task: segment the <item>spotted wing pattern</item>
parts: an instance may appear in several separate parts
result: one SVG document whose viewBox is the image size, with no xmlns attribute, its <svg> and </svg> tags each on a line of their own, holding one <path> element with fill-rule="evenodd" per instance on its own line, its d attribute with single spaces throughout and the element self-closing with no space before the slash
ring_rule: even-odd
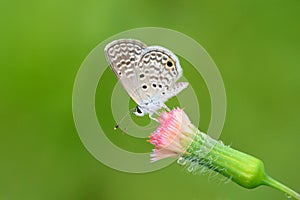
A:
<svg viewBox="0 0 300 200">
<path fill-rule="evenodd" d="M 162 47 L 156 46 L 148 47 L 146 51 L 142 55 L 137 64 L 138 85 L 141 87 L 140 91 L 140 95 L 143 100 L 144 107 L 150 111 L 154 111 L 162 107 L 165 101 L 179 93 L 182 90 L 187 87 L 188 83 L 176 82 L 182 75 L 182 69 L 179 63 L 178 59 L 173 53 L 166 49 Z"/>
<path fill-rule="evenodd" d="M 154 46 L 148 47 L 140 41 L 129 39 L 120 39 L 122 40 L 117 40 L 107 45 L 105 49 L 106 57 L 112 69 L 124 88 L 137 104 L 142 108 L 145 113 L 152 114 L 165 105 L 163 104 L 170 98 L 176 95 L 189 85 L 185 82 L 176 82 L 182 75 L 182 70 L 177 56 L 167 49 L 159 46 Z"/>
<path fill-rule="evenodd" d="M 110 43 L 105 47 L 105 52 L 107 61 L 108 61 L 111 68 L 121 83 L 124 88 L 134 101 L 139 105 L 141 98 L 139 98 L 136 90 L 135 90 L 137 83 L 137 78 L 135 66 L 137 61 L 140 57 L 142 53 L 148 47 L 140 41 L 129 39 L 120 39 L 122 40 L 117 40 Z"/>
</svg>

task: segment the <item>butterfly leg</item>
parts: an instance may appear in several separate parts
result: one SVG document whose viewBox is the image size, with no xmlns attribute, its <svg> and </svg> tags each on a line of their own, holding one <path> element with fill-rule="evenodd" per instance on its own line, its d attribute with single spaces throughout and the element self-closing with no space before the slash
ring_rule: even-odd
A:
<svg viewBox="0 0 300 200">
<path fill-rule="evenodd" d="M 149 118 L 157 122 L 159 122 L 157 119 L 152 116 L 153 114 L 154 113 L 150 113 L 149 116 Z"/>
<path fill-rule="evenodd" d="M 164 104 L 163 103 L 163 108 L 167 110 L 169 113 L 170 111 L 170 109 Z"/>
</svg>

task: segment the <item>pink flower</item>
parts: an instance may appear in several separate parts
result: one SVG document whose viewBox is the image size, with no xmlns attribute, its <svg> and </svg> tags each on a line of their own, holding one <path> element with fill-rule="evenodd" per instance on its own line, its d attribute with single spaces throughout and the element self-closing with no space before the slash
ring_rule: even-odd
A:
<svg viewBox="0 0 300 200">
<path fill-rule="evenodd" d="M 193 140 L 195 134 L 195 127 L 191 123 L 188 117 L 183 110 L 179 108 L 176 108 L 169 112 L 162 112 L 158 120 L 160 124 L 158 128 L 154 131 L 150 137 L 150 143 L 156 146 L 151 155 L 151 162 L 156 161 L 164 158 L 171 157 L 175 157 L 185 152 L 186 149 Z"/>
<path fill-rule="evenodd" d="M 286 186 L 273 179 L 265 173 L 264 166 L 262 161 L 254 157 L 231 148 L 201 132 L 193 125 L 191 123 L 188 117 L 183 110 L 179 108 L 176 108 L 169 112 L 162 112 L 158 120 L 160 124 L 158 128 L 151 134 L 149 142 L 156 147 L 151 155 L 151 160 L 152 162 L 169 157 L 180 157 L 177 162 L 179 165 L 185 165 L 189 172 L 195 171 L 199 169 L 208 168 L 204 171 L 210 170 L 221 174 L 231 180 L 244 187 L 249 189 L 257 187 L 261 185 L 267 185 L 282 191 L 294 198 L 300 200 L 300 194 L 299 194 Z"/>
</svg>

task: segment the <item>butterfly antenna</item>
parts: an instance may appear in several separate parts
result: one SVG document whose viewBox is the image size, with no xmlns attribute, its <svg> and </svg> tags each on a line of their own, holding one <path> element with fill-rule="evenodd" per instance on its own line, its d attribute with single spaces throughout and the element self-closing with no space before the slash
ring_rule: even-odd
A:
<svg viewBox="0 0 300 200">
<path fill-rule="evenodd" d="M 130 119 L 130 118 L 129 116 L 125 124 L 124 131 L 125 132 L 127 132 L 128 127 Z M 132 113 L 131 111 L 130 113 Z"/>
<path fill-rule="evenodd" d="M 125 118 L 135 110 L 135 108 L 130 110 L 121 118 L 121 120 L 115 125 L 114 130 L 117 130 Z"/>
</svg>

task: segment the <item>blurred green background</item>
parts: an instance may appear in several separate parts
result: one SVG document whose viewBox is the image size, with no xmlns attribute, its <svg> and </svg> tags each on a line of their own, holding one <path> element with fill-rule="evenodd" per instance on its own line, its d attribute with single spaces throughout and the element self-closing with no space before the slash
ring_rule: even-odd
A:
<svg viewBox="0 0 300 200">
<path fill-rule="evenodd" d="M 0 199 L 6 200 L 25 199 L 107 199 L 111 200 L 128 199 L 183 199 L 190 200 L 287 199 L 280 192 L 264 187 L 251 190 L 243 189 L 234 183 L 224 184 L 208 180 L 207 176 L 195 176 L 189 174 L 174 164 L 164 169 L 149 174 L 129 174 L 113 170 L 105 166 L 91 156 L 82 144 L 75 129 L 72 116 L 72 87 L 79 66 L 87 55 L 98 43 L 112 35 L 128 29 L 147 26 L 158 26 L 173 29 L 188 35 L 196 40 L 207 50 L 218 66 L 226 87 L 228 106 L 226 122 L 221 138 L 225 143 L 245 152 L 251 153 L 264 161 L 267 172 L 275 178 L 300 191 L 299 159 L 300 129 L 299 117 L 300 109 L 300 4 L 298 0 L 282 1 L 249 1 L 121 1 L 36 1 L 0 1 L 1 42 L 0 105 L 1 132 Z M 133 150 L 132 141 L 144 150 L 152 148 L 142 140 L 135 141 L 124 135 L 112 132 L 110 138 L 121 145 L 131 144 L 128 150 Z M 209 108 L 205 108 L 201 116 L 204 121 L 202 129 L 206 128 L 209 121 Z M 203 92 L 203 105 L 210 105 L 206 88 L 202 84 Z M 115 81 L 113 74 L 108 74 L 113 85 Z M 189 65 L 182 60 L 184 68 Z"/>
</svg>

